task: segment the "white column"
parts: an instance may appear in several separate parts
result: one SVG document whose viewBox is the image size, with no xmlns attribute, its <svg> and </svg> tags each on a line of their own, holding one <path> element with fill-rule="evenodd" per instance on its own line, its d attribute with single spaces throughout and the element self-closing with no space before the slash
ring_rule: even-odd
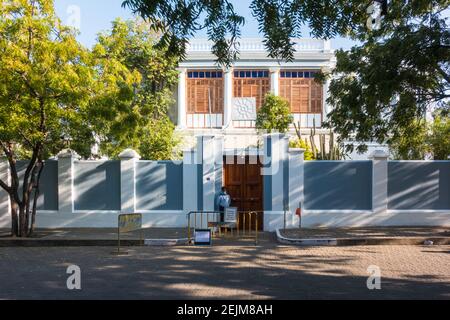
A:
<svg viewBox="0 0 450 320">
<path fill-rule="evenodd" d="M 121 209 L 122 213 L 132 213 L 136 212 L 136 185 L 135 181 L 136 173 L 136 161 L 140 159 L 139 154 L 135 151 L 131 149 L 127 149 L 118 155 L 121 162 Z"/>
<path fill-rule="evenodd" d="M 278 228 L 282 228 L 284 224 L 284 213 L 285 205 L 285 201 L 284 186 L 285 182 L 284 166 L 288 164 L 288 141 L 287 137 L 281 134 L 270 134 L 265 136 L 264 156 L 263 163 L 270 166 L 263 169 L 263 175 L 271 175 L 271 210 L 264 211 L 264 229 L 267 231 L 273 231 Z"/>
<path fill-rule="evenodd" d="M 328 52 L 331 51 L 331 40 L 323 40 L 324 42 L 324 52 Z"/>
<path fill-rule="evenodd" d="M 177 123 L 178 128 L 185 128 L 186 126 L 186 70 L 185 68 L 181 68 L 177 70 L 179 70 L 178 95 L 178 125 Z"/>
<path fill-rule="evenodd" d="M 233 70 L 234 69 L 230 68 L 224 70 L 224 117 L 223 128 L 227 128 L 231 126 L 232 122 L 232 108 L 233 90 L 232 92 L 233 84 Z"/>
<path fill-rule="evenodd" d="M 214 149 L 215 145 L 214 136 L 199 136 L 197 144 L 197 151 L 199 159 L 202 165 L 202 182 L 203 194 L 202 199 L 203 205 L 202 207 L 203 211 L 214 211 L 215 193 L 215 154 Z"/>
<path fill-rule="evenodd" d="M 8 193 L 4 189 L 0 187 L 0 228 L 11 228 L 10 202 Z M 9 164 L 6 157 L 0 157 L 0 178 L 6 183 L 10 186 L 9 171 Z"/>
<path fill-rule="evenodd" d="M 276 96 L 280 95 L 279 94 L 279 84 L 280 68 L 272 68 L 270 69 L 270 73 L 271 87 L 270 92 Z"/>
<path fill-rule="evenodd" d="M 381 150 L 376 150 L 370 155 L 369 159 L 372 159 L 373 164 L 372 187 L 372 207 L 374 214 L 382 214 L 387 212 L 388 200 L 388 155 L 385 151 Z"/>
<path fill-rule="evenodd" d="M 299 226 L 299 219 L 296 215 L 296 209 L 299 208 L 304 209 L 303 205 L 304 199 L 304 149 L 289 149 L 289 200 L 290 216 L 287 222 L 287 226 L 295 228 Z"/>
<path fill-rule="evenodd" d="M 69 214 L 73 213 L 74 209 L 74 161 L 80 159 L 79 155 L 74 151 L 69 149 L 65 149 L 60 152 L 57 156 L 58 160 L 58 209 L 59 213 L 65 214 Z"/>
<path fill-rule="evenodd" d="M 197 182 L 198 176 L 197 167 L 197 163 L 195 160 L 195 150 L 191 149 L 183 151 L 183 212 L 187 215 L 190 211 L 194 211 L 198 209 L 198 187 Z"/>
</svg>

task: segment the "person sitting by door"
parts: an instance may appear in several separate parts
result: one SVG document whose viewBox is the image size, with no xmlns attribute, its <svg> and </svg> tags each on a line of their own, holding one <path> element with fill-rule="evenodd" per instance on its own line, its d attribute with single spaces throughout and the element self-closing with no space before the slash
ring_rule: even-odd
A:
<svg viewBox="0 0 450 320">
<path fill-rule="evenodd" d="M 222 189 L 217 198 L 217 199 L 216 203 L 219 209 L 220 213 L 220 221 L 223 222 L 224 220 L 224 212 L 226 208 L 230 207 L 231 202 L 231 198 L 227 191 L 225 187 L 222 187 Z"/>
</svg>

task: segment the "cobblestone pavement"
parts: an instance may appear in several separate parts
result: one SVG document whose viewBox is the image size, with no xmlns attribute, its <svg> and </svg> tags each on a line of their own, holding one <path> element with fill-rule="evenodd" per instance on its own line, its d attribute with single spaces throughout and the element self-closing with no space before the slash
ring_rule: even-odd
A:
<svg viewBox="0 0 450 320">
<path fill-rule="evenodd" d="M 0 248 L 0 299 L 175 299 L 232 299 L 312 299 L 347 299 L 351 298 L 368 299 L 422 298 L 427 299 L 450 299 L 450 246 L 376 246 L 304 248 L 285 246 L 269 242 L 258 246 L 216 246 L 203 248 L 193 247 L 139 247 L 129 248 L 129 256 L 111 256 L 112 248 L 103 247 L 41 248 Z M 66 267 L 76 263 L 81 269 L 82 290 L 72 292 L 66 288 Z M 381 270 L 381 290 L 368 290 L 366 285 L 369 274 L 366 269 L 371 265 L 379 266 Z"/>
</svg>

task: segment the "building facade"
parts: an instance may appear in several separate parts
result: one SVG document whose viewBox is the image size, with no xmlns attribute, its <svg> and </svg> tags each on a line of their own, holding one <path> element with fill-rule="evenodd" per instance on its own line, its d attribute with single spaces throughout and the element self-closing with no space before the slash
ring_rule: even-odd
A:
<svg viewBox="0 0 450 320">
<path fill-rule="evenodd" d="M 216 57 L 211 53 L 212 43 L 206 40 L 199 40 L 190 41 L 187 50 L 187 59 L 180 64 L 179 84 L 177 94 L 177 127 L 187 138 L 202 134 L 223 135 L 226 149 L 244 148 L 256 146 L 258 140 L 255 128 L 256 113 L 262 105 L 266 94 L 271 93 L 282 97 L 288 100 L 295 123 L 299 124 L 304 134 L 308 134 L 313 126 L 320 129 L 329 111 L 326 101 L 328 84 L 320 84 L 314 81 L 315 72 L 331 70 L 335 64 L 335 57 L 329 41 L 314 39 L 295 39 L 295 53 L 293 62 L 282 62 L 268 57 L 267 52 L 261 39 L 241 39 L 239 47 L 239 58 L 230 69 L 217 68 Z"/>
</svg>

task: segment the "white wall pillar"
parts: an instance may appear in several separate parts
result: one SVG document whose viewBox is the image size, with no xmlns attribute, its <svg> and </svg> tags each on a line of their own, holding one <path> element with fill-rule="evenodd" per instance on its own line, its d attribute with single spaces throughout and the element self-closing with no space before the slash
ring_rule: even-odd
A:
<svg viewBox="0 0 450 320">
<path fill-rule="evenodd" d="M 287 165 L 288 159 L 288 138 L 284 135 L 276 133 L 277 134 L 270 134 L 265 136 L 264 155 L 263 163 L 271 166 L 263 168 L 263 175 L 271 175 L 271 210 L 265 210 L 264 215 L 264 229 L 267 231 L 273 231 L 284 226 L 284 215 L 285 203 L 284 189 L 285 183 L 285 177 L 284 166 Z"/>
<path fill-rule="evenodd" d="M 74 151 L 69 149 L 65 149 L 60 152 L 57 156 L 58 160 L 58 209 L 59 213 L 64 214 L 69 214 L 73 213 L 74 209 L 74 161 L 80 159 L 80 156 Z"/>
<path fill-rule="evenodd" d="M 279 82 L 280 72 L 280 68 L 271 68 L 270 71 L 271 88 L 270 91 L 271 93 L 277 96 L 279 95 Z"/>
<path fill-rule="evenodd" d="M 374 214 L 380 214 L 387 213 L 388 205 L 388 155 L 385 151 L 381 150 L 376 150 L 370 155 L 369 159 L 372 159 L 373 166 L 372 183 L 372 206 Z"/>
<path fill-rule="evenodd" d="M 233 70 L 234 69 L 230 68 L 228 69 L 224 69 L 224 117 L 223 128 L 231 127 L 232 123 L 232 114 L 233 84 Z"/>
<path fill-rule="evenodd" d="M 198 187 L 197 182 L 198 180 L 197 163 L 195 160 L 196 155 L 195 150 L 192 149 L 183 151 L 183 210 L 184 214 L 188 214 L 190 211 L 194 211 L 198 209 Z"/>
<path fill-rule="evenodd" d="M 197 144 L 197 155 L 198 159 L 202 165 L 202 184 L 203 194 L 202 198 L 203 206 L 202 205 L 203 211 L 213 211 L 214 209 L 216 192 L 215 194 L 215 161 L 216 157 L 215 152 L 215 140 L 214 136 L 199 136 Z"/>
<path fill-rule="evenodd" d="M 304 204 L 304 149 L 289 149 L 289 200 L 290 216 L 287 222 L 287 226 L 294 228 L 299 226 L 299 219 L 296 213 L 296 209 L 299 208 L 304 209 L 303 202 Z"/>
<path fill-rule="evenodd" d="M 4 189 L 0 187 L 0 228 L 10 228 L 11 226 L 10 204 L 9 195 Z M 9 185 L 10 185 L 9 172 L 9 164 L 6 157 L 0 157 L 0 179 Z"/>
<path fill-rule="evenodd" d="M 177 124 L 178 128 L 185 128 L 186 126 L 186 68 L 179 68 L 178 71 L 179 71 L 178 92 L 178 122 Z"/>
<path fill-rule="evenodd" d="M 118 155 L 121 162 L 121 209 L 122 213 L 132 213 L 136 212 L 136 161 L 140 159 L 139 154 L 135 151 L 131 149 L 127 149 Z"/>
</svg>

